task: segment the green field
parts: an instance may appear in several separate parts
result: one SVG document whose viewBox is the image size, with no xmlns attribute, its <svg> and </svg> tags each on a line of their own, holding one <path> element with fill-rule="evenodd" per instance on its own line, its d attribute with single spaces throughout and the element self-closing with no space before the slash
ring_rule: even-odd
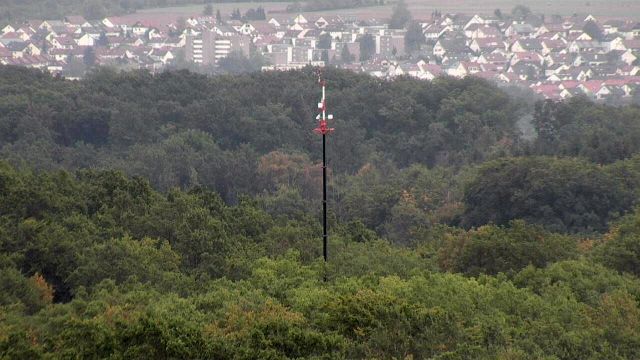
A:
<svg viewBox="0 0 640 360">
<path fill-rule="evenodd" d="M 289 2 L 244 2 L 240 3 L 224 3 L 212 4 L 215 10 L 219 10 L 224 14 L 230 14 L 235 8 L 239 9 L 243 12 L 250 8 L 254 8 L 261 6 L 268 11 L 284 11 L 287 5 L 292 4 Z M 199 14 L 203 11 L 204 5 L 200 4 L 196 5 L 192 5 L 176 7 L 151 8 L 138 10 L 137 13 L 146 14 L 172 14 L 186 16 Z"/>
<path fill-rule="evenodd" d="M 542 13 L 546 15 L 552 15 L 557 14 L 567 16 L 575 14 L 590 14 L 603 17 L 633 17 L 640 18 L 640 1 L 634 0 L 619 0 L 614 2 L 605 0 L 575 0 L 553 1 L 548 0 L 538 1 L 491 0 L 406 0 L 415 17 L 427 17 L 436 9 L 442 12 L 448 12 L 490 14 L 496 9 L 500 9 L 505 13 L 510 12 L 513 7 L 519 4 L 527 5 L 536 13 Z M 378 7 L 346 10 L 332 12 L 337 13 L 371 17 L 389 17 L 392 5 Z"/>
<path fill-rule="evenodd" d="M 529 1 L 501 0 L 406 0 L 415 18 L 424 18 L 430 16 L 431 12 L 436 9 L 442 12 L 448 12 L 490 14 L 496 9 L 500 9 L 507 14 L 515 5 L 522 4 L 528 6 L 536 13 L 543 13 L 547 15 L 557 14 L 567 16 L 575 14 L 590 14 L 607 18 L 611 17 L 640 18 L 640 0 L 617 0 L 613 2 L 608 0 L 565 0 L 561 1 L 543 0 Z M 316 12 L 311 14 L 341 15 L 356 16 L 364 19 L 377 18 L 386 18 L 390 16 L 392 5 L 379 6 Z M 251 2 L 249 3 L 232 3 L 214 4 L 214 8 L 220 9 L 223 14 L 229 13 L 236 8 L 243 10 L 262 6 L 268 11 L 282 12 L 290 2 L 261 3 Z M 153 13 L 189 15 L 199 14 L 202 10 L 203 5 L 191 5 L 193 6 L 148 9 L 139 11 L 141 13 Z"/>
</svg>

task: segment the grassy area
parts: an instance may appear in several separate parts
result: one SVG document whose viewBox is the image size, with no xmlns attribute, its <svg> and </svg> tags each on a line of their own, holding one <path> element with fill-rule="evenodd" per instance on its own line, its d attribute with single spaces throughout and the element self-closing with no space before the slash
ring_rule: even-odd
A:
<svg viewBox="0 0 640 360">
<path fill-rule="evenodd" d="M 640 0 L 564 0 L 560 1 L 554 0 L 532 0 L 528 1 L 508 0 L 406 0 L 415 18 L 428 18 L 433 11 L 467 13 L 492 14 L 495 9 L 501 9 L 503 13 L 509 13 L 514 6 L 520 4 L 528 6 L 536 13 L 542 13 L 548 16 L 556 14 L 565 16 L 590 14 L 606 18 L 612 17 L 629 18 L 640 18 Z M 379 6 L 316 12 L 309 14 L 320 15 L 341 15 L 356 16 L 363 19 L 380 18 L 388 18 L 391 13 L 392 5 Z M 282 12 L 290 2 L 248 2 L 246 3 L 226 3 L 214 4 L 214 9 L 219 9 L 224 14 L 229 14 L 233 9 L 238 8 L 242 11 L 260 6 L 264 7 L 267 12 L 275 11 Z M 202 12 L 203 5 L 193 5 L 180 7 L 158 8 L 140 10 L 139 13 L 150 14 L 173 14 L 183 16 L 197 15 Z"/>
<path fill-rule="evenodd" d="M 640 0 L 565 0 L 559 1 L 553 0 L 520 1 L 514 0 L 405 0 L 412 12 L 415 18 L 428 18 L 435 9 L 444 12 L 453 12 L 471 14 L 492 14 L 495 9 L 500 9 L 504 13 L 509 13 L 514 6 L 521 4 L 528 6 L 536 13 L 542 13 L 548 16 L 556 14 L 567 16 L 575 14 L 590 14 L 606 18 L 613 17 L 636 18 L 640 19 Z M 392 5 L 381 6 L 353 9 L 330 11 L 324 11 L 323 14 L 333 14 L 352 15 L 361 18 L 388 18 L 392 10 Z"/>
<path fill-rule="evenodd" d="M 212 4 L 215 12 L 215 10 L 220 10 L 223 15 L 229 15 L 235 8 L 239 9 L 243 12 L 251 8 L 256 8 L 261 5 L 266 11 L 284 11 L 291 2 L 243 2 L 241 3 L 218 3 Z M 147 14 L 166 14 L 168 13 L 185 16 L 200 14 L 204 10 L 204 5 L 200 4 L 198 5 L 192 5 L 176 7 L 152 8 L 139 10 L 138 13 Z"/>
</svg>

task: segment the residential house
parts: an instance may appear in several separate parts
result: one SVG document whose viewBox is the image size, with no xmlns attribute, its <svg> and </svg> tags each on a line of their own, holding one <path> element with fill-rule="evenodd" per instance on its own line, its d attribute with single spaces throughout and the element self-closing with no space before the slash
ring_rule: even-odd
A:
<svg viewBox="0 0 640 360">
<path fill-rule="evenodd" d="M 433 54 L 440 58 L 444 57 L 447 53 L 460 53 L 467 52 L 468 48 L 464 38 L 451 38 L 447 39 L 445 38 L 437 41 L 433 49 Z"/>
<path fill-rule="evenodd" d="M 535 28 L 531 24 L 525 23 L 517 23 L 515 22 L 505 29 L 505 35 L 509 37 L 519 36 L 524 38 L 528 37 L 532 37 L 535 33 Z"/>
</svg>

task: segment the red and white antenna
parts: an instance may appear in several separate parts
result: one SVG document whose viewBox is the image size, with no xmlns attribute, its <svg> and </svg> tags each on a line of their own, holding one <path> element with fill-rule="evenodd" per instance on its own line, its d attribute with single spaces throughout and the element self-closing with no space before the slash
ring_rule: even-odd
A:
<svg viewBox="0 0 640 360">
<path fill-rule="evenodd" d="M 322 73 L 319 69 L 318 74 L 318 81 L 322 89 L 322 99 L 318 104 L 318 108 L 321 112 L 315 117 L 319 122 L 318 127 L 314 131 L 320 134 L 325 135 L 336 130 L 327 126 L 327 120 L 333 120 L 333 114 L 327 114 L 326 91 L 326 82 L 322 76 Z"/>
</svg>

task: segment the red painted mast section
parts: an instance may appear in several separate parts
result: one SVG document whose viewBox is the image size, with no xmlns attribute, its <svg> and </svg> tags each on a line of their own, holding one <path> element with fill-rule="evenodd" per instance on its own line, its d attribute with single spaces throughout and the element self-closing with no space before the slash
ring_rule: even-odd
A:
<svg viewBox="0 0 640 360">
<path fill-rule="evenodd" d="M 321 112 L 317 118 L 319 122 L 318 127 L 314 131 L 322 135 L 325 135 L 336 130 L 333 128 L 328 128 L 327 121 L 327 116 L 326 111 L 327 113 L 326 96 L 326 82 L 319 74 L 319 83 L 322 89 L 322 97 L 321 102 L 317 105 Z M 334 117 L 332 115 L 327 115 L 330 120 Z"/>
</svg>

